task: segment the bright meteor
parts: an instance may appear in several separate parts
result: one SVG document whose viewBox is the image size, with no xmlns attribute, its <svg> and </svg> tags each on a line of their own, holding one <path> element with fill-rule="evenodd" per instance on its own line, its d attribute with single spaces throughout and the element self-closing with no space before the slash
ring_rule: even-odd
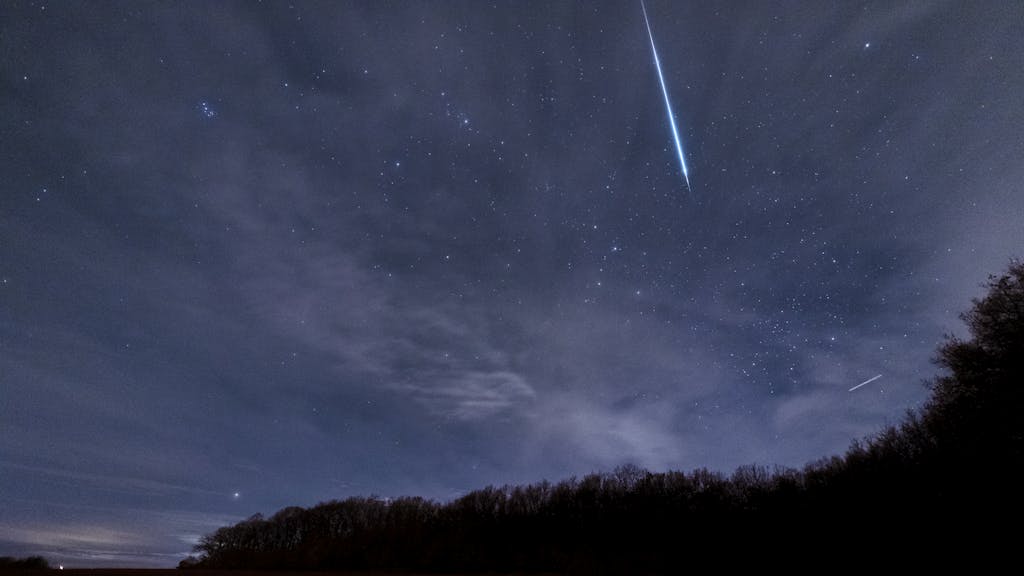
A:
<svg viewBox="0 0 1024 576">
<path fill-rule="evenodd" d="M 852 392 L 861 387 L 865 385 L 875 381 L 881 378 L 883 374 L 879 374 L 849 389 L 849 392 Z"/>
<path fill-rule="evenodd" d="M 682 172 L 688 191 L 690 190 L 690 185 L 688 177 L 688 171 L 686 163 L 682 144 L 679 135 L 674 114 L 671 105 L 665 82 L 663 76 L 659 58 L 656 49 L 644 2 L 641 0 L 641 4 L 646 25 L 650 41 L 652 52 L 665 102 L 666 107 L 676 148 L 677 150 Z"/>
</svg>

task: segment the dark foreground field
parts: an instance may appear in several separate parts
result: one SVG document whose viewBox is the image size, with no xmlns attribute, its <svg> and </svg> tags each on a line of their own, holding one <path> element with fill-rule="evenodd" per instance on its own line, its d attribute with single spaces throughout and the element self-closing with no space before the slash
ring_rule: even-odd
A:
<svg viewBox="0 0 1024 576">
<path fill-rule="evenodd" d="M 6 576 L 24 576 L 48 574 L 58 574 L 62 576 L 386 576 L 428 576 L 420 573 L 393 573 L 354 571 L 327 571 L 319 572 L 297 571 L 267 571 L 245 570 L 187 570 L 165 569 L 67 569 L 59 571 L 36 571 L 2 572 Z M 558 576 L 554 574 L 534 574 L 530 576 Z M 507 574 L 504 576 L 517 576 L 514 574 Z M 429 576 L 439 576 L 437 573 Z"/>
<path fill-rule="evenodd" d="M 172 569 L 162 570 L 127 568 L 93 568 L 89 569 L 75 569 L 55 571 L 43 571 L 2 573 L 6 575 L 14 575 L 23 576 L 59 573 L 60 576 L 386 576 L 428 576 L 420 573 L 368 572 L 305 572 L 245 570 L 176 570 Z M 533 576 L 557 576 L 554 574 L 534 574 Z M 429 576 L 444 576 L 441 574 L 432 574 Z M 507 574 L 504 576 L 517 576 L 514 574 Z"/>
</svg>

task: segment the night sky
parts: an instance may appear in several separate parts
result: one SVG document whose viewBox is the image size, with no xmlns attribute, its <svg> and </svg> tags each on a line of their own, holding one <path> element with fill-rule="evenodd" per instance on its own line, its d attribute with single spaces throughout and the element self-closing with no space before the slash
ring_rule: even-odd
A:
<svg viewBox="0 0 1024 576">
<path fill-rule="evenodd" d="M 945 333 L 963 333 L 957 315 L 1024 246 L 1024 5 L 1018 2 L 693 2 L 649 0 L 647 11 L 688 166 L 689 190 L 683 177 L 639 1 L 597 3 L 371 2 L 352 3 L 4 2 L 0 8 L 0 555 L 45 554 L 54 564 L 174 566 L 201 534 L 256 513 L 355 495 L 419 495 L 444 500 L 485 485 L 560 479 L 633 463 L 656 470 L 706 467 L 727 472 L 744 462 L 796 466 L 839 452 L 925 401 L 935 348 Z"/>
</svg>

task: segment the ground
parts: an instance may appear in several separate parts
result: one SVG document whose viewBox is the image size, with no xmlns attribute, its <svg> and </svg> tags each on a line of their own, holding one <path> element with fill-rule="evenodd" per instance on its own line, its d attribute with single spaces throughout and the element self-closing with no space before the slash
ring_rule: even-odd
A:
<svg viewBox="0 0 1024 576">
<path fill-rule="evenodd" d="M 272 576 L 428 576 L 424 574 L 406 574 L 375 572 L 271 572 L 255 570 L 179 570 L 171 569 L 163 570 L 124 568 L 93 568 L 91 569 L 75 569 L 59 571 L 60 576 Z M 13 572 L 12 575 L 23 576 L 28 576 L 32 574 L 48 574 L 48 572 L 32 571 L 34 572 Z M 429 576 L 444 576 L 437 574 L 432 574 Z M 514 573 L 505 576 L 516 576 Z M 556 576 L 551 573 L 545 576 Z"/>
</svg>

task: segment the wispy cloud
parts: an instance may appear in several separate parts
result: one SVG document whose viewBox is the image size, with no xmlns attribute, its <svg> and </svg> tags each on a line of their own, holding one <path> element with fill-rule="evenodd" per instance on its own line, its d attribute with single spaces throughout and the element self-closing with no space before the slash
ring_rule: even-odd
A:
<svg viewBox="0 0 1024 576">
<path fill-rule="evenodd" d="M 514 373 L 502 371 L 489 373 L 468 371 L 435 379 L 426 378 L 420 382 L 414 381 L 398 386 L 402 390 L 408 392 L 414 398 L 425 405 L 437 415 L 465 420 L 480 420 L 494 417 L 513 409 L 517 411 L 529 409 L 528 403 L 536 397 L 536 392 L 522 377 Z"/>
<path fill-rule="evenodd" d="M 21 554 L 41 554 L 53 562 L 71 566 L 171 566 L 188 554 L 200 535 L 240 520 L 239 516 L 170 509 L 144 509 L 4 498 L 0 498 L 9 515 L 0 521 L 0 547 Z M 58 521 L 45 521 L 41 517 L 58 517 Z"/>
<path fill-rule="evenodd" d="M 64 482 L 79 489 L 86 488 L 102 491 L 143 496 L 167 496 L 175 494 L 188 494 L 206 496 L 224 496 L 224 493 L 192 486 L 176 484 L 149 479 L 120 475 L 108 475 L 55 468 L 25 465 L 13 462 L 0 460 L 0 468 L 6 468 L 35 474 Z"/>
</svg>

